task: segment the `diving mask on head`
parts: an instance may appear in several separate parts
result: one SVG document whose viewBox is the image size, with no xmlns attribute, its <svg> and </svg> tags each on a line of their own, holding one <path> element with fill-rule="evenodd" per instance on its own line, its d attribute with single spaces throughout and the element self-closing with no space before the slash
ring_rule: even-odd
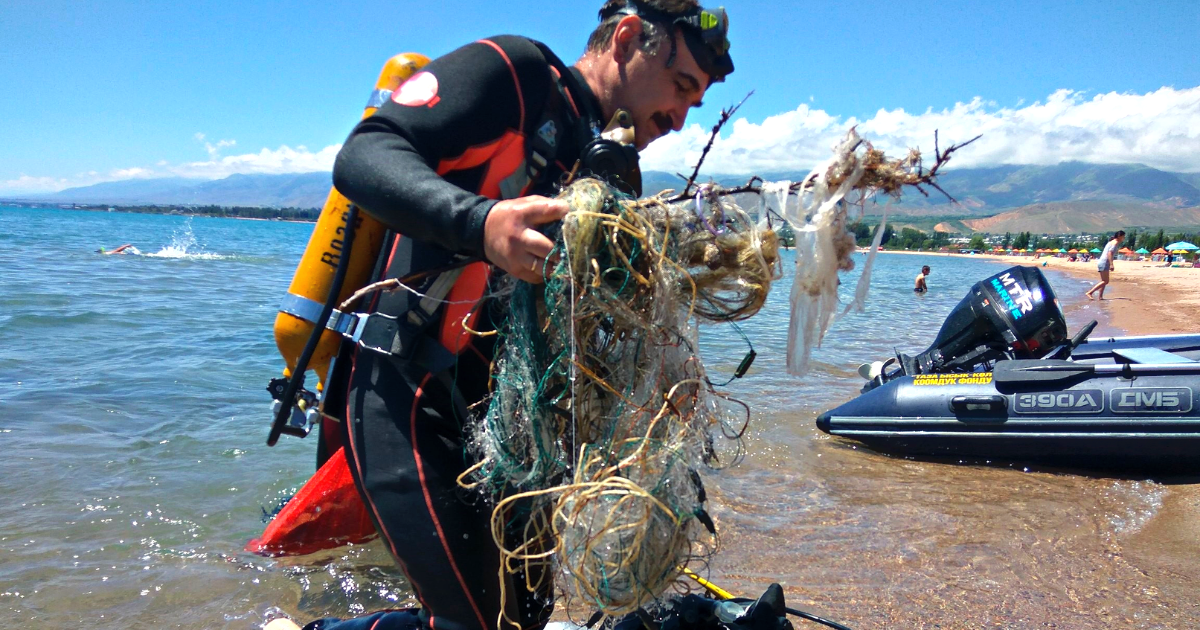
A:
<svg viewBox="0 0 1200 630">
<path fill-rule="evenodd" d="M 723 82 L 726 76 L 735 71 L 729 52 L 730 44 L 728 38 L 729 19 L 723 7 L 708 9 L 699 6 L 680 14 L 673 14 L 657 9 L 637 0 L 627 0 L 624 5 L 611 5 L 601 10 L 599 16 L 601 21 L 616 15 L 635 15 L 652 22 L 681 27 L 684 41 L 700 67 L 710 78 L 710 82 Z M 676 52 L 676 41 L 672 38 L 672 49 L 667 61 L 668 68 L 673 62 Z"/>
</svg>

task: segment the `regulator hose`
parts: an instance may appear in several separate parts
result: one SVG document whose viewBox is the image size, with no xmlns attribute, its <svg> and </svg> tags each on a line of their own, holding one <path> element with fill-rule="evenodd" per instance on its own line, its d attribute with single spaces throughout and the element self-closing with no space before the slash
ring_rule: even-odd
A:
<svg viewBox="0 0 1200 630">
<path fill-rule="evenodd" d="M 810 621 L 818 623 L 837 630 L 852 630 L 848 627 L 841 624 L 798 609 L 787 607 L 785 609 L 787 613 Z"/>
<path fill-rule="evenodd" d="M 303 386 L 307 367 L 336 305 L 349 267 L 350 254 L 352 250 L 358 215 L 358 207 L 351 203 L 346 215 L 346 225 L 342 249 L 328 296 L 316 321 L 312 332 L 293 370 L 280 400 L 280 407 L 275 417 L 266 444 L 274 447 L 282 432 L 303 437 L 305 433 L 287 426 L 287 420 L 295 403 L 295 396 Z"/>
</svg>

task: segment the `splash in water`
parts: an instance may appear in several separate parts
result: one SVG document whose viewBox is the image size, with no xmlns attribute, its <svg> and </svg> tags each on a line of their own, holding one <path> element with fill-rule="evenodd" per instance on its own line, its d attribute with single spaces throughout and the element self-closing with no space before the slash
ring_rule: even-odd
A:
<svg viewBox="0 0 1200 630">
<path fill-rule="evenodd" d="M 173 231 L 170 244 L 163 246 L 158 252 L 143 254 L 148 257 L 197 260 L 204 260 L 223 259 L 227 257 L 218 254 L 204 251 L 204 245 L 198 242 L 192 229 L 192 220 L 190 216 L 181 227 Z"/>
</svg>

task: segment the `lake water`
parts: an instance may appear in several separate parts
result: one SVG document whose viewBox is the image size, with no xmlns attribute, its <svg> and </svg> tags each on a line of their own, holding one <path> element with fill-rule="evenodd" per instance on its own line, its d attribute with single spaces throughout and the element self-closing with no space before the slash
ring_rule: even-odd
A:
<svg viewBox="0 0 1200 630">
<path fill-rule="evenodd" d="M 283 437 L 275 448 L 265 447 L 270 401 L 264 386 L 282 367 L 270 333 L 276 310 L 312 228 L 310 224 L 0 207 L 0 497 L 0 628 L 257 628 L 275 605 L 303 620 L 413 603 L 402 576 L 377 542 L 299 559 L 266 559 L 241 551 L 246 541 L 262 531 L 264 515 L 305 481 L 314 468 L 315 441 Z M 814 416 L 854 396 L 861 383 L 854 370 L 860 363 L 926 348 L 945 316 L 973 283 L 1002 268 L 994 262 L 974 258 L 880 255 L 866 312 L 835 323 L 808 377 L 798 380 L 783 371 L 789 279 L 779 281 L 764 312 L 743 326 L 760 356 L 748 375 L 728 388 L 755 410 L 744 462 L 707 477 L 722 546 L 710 569 L 713 582 L 744 595 L 758 595 L 771 580 L 784 583 L 789 603 L 858 628 L 1200 628 L 1199 486 L 1176 479 L 1152 480 L 1093 477 L 1010 467 L 917 462 L 878 455 L 816 431 Z M 728 327 L 704 328 L 703 352 L 714 381 L 732 372 L 747 350 L 743 339 Z M 1093 307 L 1077 300 L 1085 282 L 1051 274 L 1074 331 L 1089 319 Z M 914 295 L 909 288 L 922 263 L 933 266 L 929 295 Z M 101 256 L 95 250 L 132 242 L 143 256 Z M 849 291 L 858 270 L 843 278 Z"/>
</svg>

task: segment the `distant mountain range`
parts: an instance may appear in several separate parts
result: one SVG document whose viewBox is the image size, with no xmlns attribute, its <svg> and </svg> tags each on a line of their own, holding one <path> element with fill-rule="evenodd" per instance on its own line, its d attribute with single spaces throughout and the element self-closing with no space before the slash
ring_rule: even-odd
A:
<svg viewBox="0 0 1200 630">
<path fill-rule="evenodd" d="M 1137 164 L 1105 165 L 1070 162 L 1051 166 L 1006 166 L 945 170 L 939 181 L 943 188 L 960 202 L 956 206 L 932 190 L 929 199 L 910 191 L 895 209 L 897 215 L 913 217 L 954 217 L 969 229 L 992 231 L 1035 230 L 1022 222 L 1034 220 L 1048 232 L 1102 231 L 1122 227 L 1200 227 L 1200 173 L 1172 173 Z M 122 205 L 194 205 L 319 208 L 323 204 L 331 183 L 329 172 L 280 175 L 236 175 L 213 181 L 175 178 L 132 180 L 106 183 L 8 201 Z M 683 179 L 668 173 L 651 171 L 643 174 L 646 193 L 682 187 Z M 767 180 L 800 180 L 807 172 L 762 173 Z M 745 183 L 747 176 L 715 176 L 717 182 L 728 187 Z M 869 213 L 878 213 L 882 207 L 868 208 Z"/>
<path fill-rule="evenodd" d="M 222 206 L 319 208 L 323 205 L 331 185 L 331 175 L 327 172 L 275 175 L 247 175 L 237 174 L 218 180 L 210 180 L 179 178 L 137 179 L 103 183 L 83 187 L 71 188 L 52 194 L 28 196 L 11 200 L 57 203 L 128 205 Z"/>
<path fill-rule="evenodd" d="M 1131 227 L 1200 228 L 1200 207 L 1181 208 L 1102 201 L 1064 201 L 1029 205 L 984 218 L 961 220 L 962 224 L 970 231 L 996 233 L 1029 231 L 1034 233 L 1073 234 L 1084 233 L 1096 233 Z"/>
<path fill-rule="evenodd" d="M 964 215 L 989 216 L 1008 209 L 1059 201 L 1105 201 L 1167 207 L 1200 206 L 1200 173 L 1173 173 L 1138 164 L 1102 165 L 1077 162 L 1069 162 L 1050 166 L 1019 166 L 1011 165 L 982 168 L 948 169 L 939 176 L 939 184 L 960 203 L 956 206 L 934 190 L 927 199 L 914 191 L 908 191 L 898 209 L 901 213 L 911 215 Z M 644 177 L 646 191 L 682 187 L 683 180 L 677 176 L 653 171 Z M 807 172 L 762 173 L 764 179 L 797 181 L 807 176 Z M 745 184 L 747 176 L 724 176 L 715 178 L 718 183 L 727 186 Z"/>
</svg>

